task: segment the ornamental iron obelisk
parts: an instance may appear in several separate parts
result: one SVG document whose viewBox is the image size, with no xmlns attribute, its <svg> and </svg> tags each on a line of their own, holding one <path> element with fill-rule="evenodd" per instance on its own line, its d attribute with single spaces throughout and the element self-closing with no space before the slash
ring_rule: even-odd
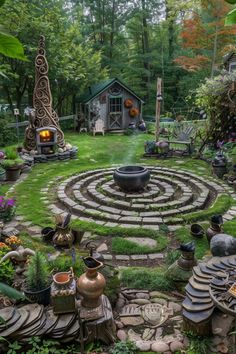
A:
<svg viewBox="0 0 236 354">
<path fill-rule="evenodd" d="M 52 105 L 52 98 L 48 76 L 48 69 L 49 71 L 48 63 L 46 58 L 45 45 L 45 37 L 41 35 L 39 42 L 39 46 L 37 54 L 35 61 L 35 85 L 33 95 L 33 102 L 34 112 L 30 114 L 30 125 L 26 128 L 25 139 L 25 148 L 28 150 L 34 150 L 37 148 L 36 139 L 36 131 L 38 128 L 51 127 L 56 129 L 57 140 L 56 138 L 58 147 L 63 148 L 65 147 L 64 135 L 59 125 L 59 121 L 57 113 L 53 110 Z"/>
</svg>

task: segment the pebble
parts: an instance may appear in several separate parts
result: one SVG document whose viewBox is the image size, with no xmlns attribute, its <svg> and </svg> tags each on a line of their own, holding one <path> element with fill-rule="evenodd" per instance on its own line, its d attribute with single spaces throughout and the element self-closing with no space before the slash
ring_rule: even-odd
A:
<svg viewBox="0 0 236 354">
<path fill-rule="evenodd" d="M 165 343 L 161 341 L 157 342 L 155 342 L 151 345 L 151 349 L 153 352 L 160 353 L 165 353 L 163 352 L 169 351 L 169 346 Z"/>
<path fill-rule="evenodd" d="M 135 330 L 130 329 L 128 332 L 128 338 L 130 341 L 134 341 L 134 342 L 138 341 L 142 341 L 142 339 L 139 334 L 134 331 Z"/>
<path fill-rule="evenodd" d="M 145 299 L 149 300 L 150 299 L 150 295 L 147 293 L 140 293 L 142 292 L 136 294 L 136 296 L 137 299 Z"/>
<path fill-rule="evenodd" d="M 124 326 L 122 322 L 120 321 L 115 321 L 117 328 L 120 329 L 124 328 Z"/>
<path fill-rule="evenodd" d="M 135 344 L 137 348 L 141 351 L 149 351 L 151 347 L 151 342 L 149 341 L 144 341 L 140 340 L 142 341 L 136 341 Z"/>
<path fill-rule="evenodd" d="M 117 336 L 120 341 L 126 341 L 127 339 L 127 335 L 125 331 L 121 329 L 120 328 L 117 332 Z"/>
<path fill-rule="evenodd" d="M 180 312 L 182 310 L 182 306 L 175 302 L 169 302 L 168 307 L 172 308 L 174 312 L 175 313 Z"/>
<path fill-rule="evenodd" d="M 121 318 L 121 322 L 126 326 L 138 326 L 143 324 L 144 322 L 143 318 L 142 318 L 138 316 L 134 316 L 136 317 L 129 316 L 131 317 L 123 317 Z"/>
<path fill-rule="evenodd" d="M 184 348 L 184 346 L 182 342 L 178 341 L 173 341 L 170 345 L 170 347 L 171 351 L 175 353 L 175 352 L 180 350 Z"/>
<path fill-rule="evenodd" d="M 164 306 L 167 306 L 167 300 L 160 298 L 153 298 L 152 297 L 151 302 L 160 304 Z"/>
</svg>

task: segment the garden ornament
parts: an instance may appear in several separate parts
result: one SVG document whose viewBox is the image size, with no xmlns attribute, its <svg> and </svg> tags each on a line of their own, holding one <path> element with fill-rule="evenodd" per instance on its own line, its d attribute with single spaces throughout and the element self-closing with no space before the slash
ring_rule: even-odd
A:
<svg viewBox="0 0 236 354">
<path fill-rule="evenodd" d="M 19 274 L 25 271 L 25 265 L 28 258 L 28 256 L 32 256 L 36 253 L 32 250 L 28 248 L 24 248 L 23 246 L 19 246 L 16 250 L 10 251 L 0 260 L 0 264 L 5 261 L 9 259 L 11 259 L 15 260 L 18 266 L 16 269 L 16 273 Z"/>
<path fill-rule="evenodd" d="M 183 244 L 180 244 L 179 248 L 176 248 L 181 251 L 181 255 L 179 259 L 177 261 L 177 265 L 183 270 L 189 271 L 190 270 L 196 265 L 197 265 L 197 260 L 196 260 L 194 255 L 195 253 L 195 242 L 193 241 Z"/>
</svg>

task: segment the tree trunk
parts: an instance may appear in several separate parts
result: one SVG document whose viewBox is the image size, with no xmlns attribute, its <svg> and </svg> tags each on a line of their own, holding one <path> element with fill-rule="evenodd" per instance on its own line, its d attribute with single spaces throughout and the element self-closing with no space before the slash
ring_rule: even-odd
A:
<svg viewBox="0 0 236 354">
<path fill-rule="evenodd" d="M 217 56 L 217 52 L 218 38 L 218 27 L 219 29 L 218 21 L 218 17 L 216 20 L 217 22 L 216 22 L 214 38 L 213 51 L 212 59 L 211 72 L 211 79 L 214 76 L 216 60 Z"/>
<path fill-rule="evenodd" d="M 150 58 L 148 57 L 147 56 L 150 51 L 149 48 L 148 28 L 147 20 L 146 5 L 146 0 L 141 0 L 142 8 L 142 23 L 143 31 L 142 35 L 143 47 L 143 53 L 144 57 L 143 62 L 145 70 L 148 72 L 147 77 L 145 77 L 145 80 L 147 88 L 147 94 L 146 99 L 148 102 L 150 95 Z"/>
</svg>

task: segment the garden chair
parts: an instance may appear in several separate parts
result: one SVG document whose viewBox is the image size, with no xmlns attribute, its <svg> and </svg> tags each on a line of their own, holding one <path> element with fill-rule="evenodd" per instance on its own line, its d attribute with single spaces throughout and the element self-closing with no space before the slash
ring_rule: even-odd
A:
<svg viewBox="0 0 236 354">
<path fill-rule="evenodd" d="M 190 155 L 193 153 L 194 149 L 194 144 L 196 133 L 193 126 L 184 127 L 182 124 L 175 126 L 173 132 L 172 131 L 172 136 L 171 140 L 170 137 L 168 140 L 170 144 L 174 144 L 181 145 L 181 144 L 186 146 L 186 148 L 183 152 L 183 154 L 187 154 Z"/>
<path fill-rule="evenodd" d="M 99 119 L 96 120 L 93 127 L 92 128 L 93 136 L 95 136 L 95 134 L 99 132 L 103 134 L 103 137 L 105 132 L 104 127 L 104 122 L 103 120 L 99 118 Z"/>
</svg>

